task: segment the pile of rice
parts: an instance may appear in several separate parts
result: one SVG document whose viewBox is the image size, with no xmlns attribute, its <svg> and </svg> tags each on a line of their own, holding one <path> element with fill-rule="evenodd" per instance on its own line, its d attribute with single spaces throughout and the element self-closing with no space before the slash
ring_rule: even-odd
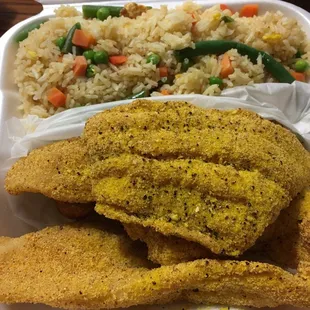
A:
<svg viewBox="0 0 310 310">
<path fill-rule="evenodd" d="M 205 10 L 193 2 L 186 2 L 181 6 L 171 10 L 164 6 L 159 9 L 151 9 L 134 20 L 126 17 L 112 18 L 102 21 L 96 19 L 90 20 L 83 19 L 80 12 L 70 6 L 61 6 L 56 12 L 56 16 L 45 23 L 37 30 L 32 31 L 27 39 L 20 43 L 15 63 L 15 81 L 18 85 L 22 103 L 19 108 L 24 115 L 33 114 L 42 117 L 47 117 L 65 109 L 98 103 L 119 100 L 145 89 L 154 90 L 158 85 L 160 79 L 158 67 L 146 61 L 146 56 L 151 52 L 161 56 L 162 64 L 169 68 L 169 73 L 175 77 L 172 85 L 164 84 L 160 90 L 166 89 L 172 94 L 192 94 L 218 95 L 221 91 L 218 85 L 209 85 L 209 77 L 220 75 L 220 56 L 210 55 L 199 58 L 195 65 L 186 72 L 181 73 L 181 64 L 176 61 L 172 51 L 194 46 L 195 41 L 214 39 L 235 40 L 269 53 L 285 65 L 289 65 L 298 50 L 305 51 L 303 58 L 310 60 L 310 46 L 302 29 L 294 19 L 285 17 L 281 12 L 268 12 L 261 16 L 251 18 L 239 17 L 238 12 L 231 16 L 235 21 L 227 24 L 220 18 L 231 13 L 227 10 L 221 11 L 219 4 Z M 59 59 L 61 52 L 54 42 L 59 36 L 66 36 L 69 30 L 76 22 L 80 22 L 82 26 L 96 38 L 98 44 L 92 48 L 96 51 L 105 50 L 110 55 L 128 55 L 128 61 L 119 67 L 111 64 L 98 66 L 98 73 L 92 78 L 75 78 L 72 71 L 74 55 L 65 54 L 61 63 Z M 260 57 L 255 65 L 246 56 L 242 56 L 235 50 L 229 50 L 229 54 L 235 72 L 224 79 L 225 87 L 229 87 L 274 81 L 266 71 Z M 56 108 L 47 101 L 47 91 L 53 87 L 64 88 L 68 98 L 65 107 Z M 281 39 L 263 40 L 263 36 L 275 33 L 280 34 Z M 152 91 L 151 96 L 161 95 L 160 91 Z M 199 21 L 193 25 L 194 17 Z"/>
</svg>

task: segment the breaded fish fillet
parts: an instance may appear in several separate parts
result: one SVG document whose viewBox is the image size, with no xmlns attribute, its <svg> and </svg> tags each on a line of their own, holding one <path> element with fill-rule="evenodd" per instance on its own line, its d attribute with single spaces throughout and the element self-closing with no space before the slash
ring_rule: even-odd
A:
<svg viewBox="0 0 310 310">
<path fill-rule="evenodd" d="M 274 181 L 289 191 L 290 196 L 294 197 L 304 186 L 310 178 L 310 157 L 297 138 L 288 130 L 279 125 L 263 119 L 255 113 L 244 110 L 226 110 L 204 109 L 185 102 L 161 102 L 146 100 L 137 100 L 131 104 L 120 106 L 96 115 L 88 120 L 82 137 L 87 141 L 89 154 L 93 160 L 101 160 L 110 156 L 126 153 L 136 154 L 149 158 L 162 160 L 169 159 L 197 159 L 212 163 L 232 166 L 239 170 L 258 171 L 267 178 Z"/>
<path fill-rule="evenodd" d="M 207 260 L 198 260 L 193 262 L 151 269 L 152 267 L 143 257 L 139 257 L 132 241 L 123 235 L 88 227 L 79 227 L 66 226 L 49 228 L 17 238 L 0 238 L 0 303 L 19 303 L 23 302 L 40 303 L 67 309 L 108 309 L 136 305 L 164 303 L 181 299 L 187 299 L 196 302 L 254 306 L 258 307 L 283 305 L 310 306 L 310 285 L 307 266 L 300 269 L 301 273 L 293 275 L 277 267 L 263 263 Z"/>
<path fill-rule="evenodd" d="M 196 159 L 192 160 L 177 159 L 161 161 L 127 154 L 116 157 L 111 157 L 101 162 L 97 162 L 93 169 L 99 176 L 99 182 L 94 186 L 93 190 L 97 204 L 95 209 L 98 213 L 125 223 L 133 223 L 152 228 L 166 235 L 174 235 L 199 243 L 217 254 L 225 254 L 235 256 L 239 255 L 254 244 L 256 240 L 263 232 L 267 225 L 275 220 L 282 208 L 287 206 L 289 199 L 284 189 L 274 182 L 265 178 L 258 172 L 238 171 L 233 167 L 204 162 Z"/>
<path fill-rule="evenodd" d="M 288 208 L 282 210 L 276 221 L 268 227 L 262 236 L 257 240 L 255 245 L 249 251 L 245 253 L 245 257 L 252 256 L 256 256 L 263 257 L 271 260 L 283 268 L 287 268 L 297 269 L 299 262 L 310 262 L 310 191 L 309 188 L 299 195 L 293 200 Z M 140 240 L 146 243 L 148 248 L 148 258 L 152 261 L 164 265 L 170 265 L 202 258 L 210 258 L 214 257 L 209 251 L 197 243 L 188 241 L 184 239 L 171 236 L 165 236 L 151 229 L 142 227 L 140 225 L 126 224 L 124 226 L 129 236 L 134 240 Z"/>
<path fill-rule="evenodd" d="M 23 192 L 28 192 L 41 193 L 46 196 L 62 202 L 85 203 L 94 201 L 91 192 L 91 183 L 89 165 L 89 159 L 86 146 L 80 138 L 75 138 L 50 144 L 32 151 L 28 156 L 17 161 L 8 172 L 5 182 L 5 188 L 11 194 L 19 194 Z"/>
</svg>

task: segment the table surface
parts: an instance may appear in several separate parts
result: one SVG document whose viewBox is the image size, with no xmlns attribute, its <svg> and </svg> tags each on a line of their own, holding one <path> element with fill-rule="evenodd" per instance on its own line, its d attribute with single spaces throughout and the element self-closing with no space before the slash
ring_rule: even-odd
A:
<svg viewBox="0 0 310 310">
<path fill-rule="evenodd" d="M 0 0 L 0 36 L 7 30 L 14 25 L 19 22 L 23 20 L 40 12 L 42 8 L 41 4 L 36 2 L 33 0 Z M 293 3 L 305 9 L 310 12 L 310 0 L 287 0 L 287 2 Z"/>
</svg>

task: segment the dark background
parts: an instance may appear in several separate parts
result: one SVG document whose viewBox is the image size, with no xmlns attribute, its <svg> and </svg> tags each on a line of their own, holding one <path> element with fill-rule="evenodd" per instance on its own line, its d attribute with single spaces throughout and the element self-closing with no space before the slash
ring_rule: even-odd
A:
<svg viewBox="0 0 310 310">
<path fill-rule="evenodd" d="M 18 22 L 23 20 L 38 13 L 42 10 L 41 4 L 38 3 L 33 0 L 0 0 L 0 36 L 7 30 Z M 299 6 L 310 12 L 310 0 L 288 0 L 286 1 Z M 225 1 L 223 0 L 223 4 Z M 255 2 L 255 0 L 252 1 Z"/>
</svg>

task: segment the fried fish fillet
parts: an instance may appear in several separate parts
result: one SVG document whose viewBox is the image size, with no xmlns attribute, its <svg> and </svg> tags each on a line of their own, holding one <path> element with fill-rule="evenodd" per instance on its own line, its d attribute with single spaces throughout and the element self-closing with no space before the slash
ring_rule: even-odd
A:
<svg viewBox="0 0 310 310">
<path fill-rule="evenodd" d="M 8 192 L 15 195 L 24 192 L 28 192 L 41 193 L 46 196 L 62 202 L 83 203 L 94 201 L 92 196 L 88 154 L 86 146 L 80 138 L 75 138 L 54 143 L 48 145 L 32 151 L 28 156 L 17 161 L 8 172 L 5 182 L 5 187 Z"/>
<path fill-rule="evenodd" d="M 107 111 L 98 114 L 88 120 L 82 137 L 87 141 L 88 150 L 92 160 L 101 160 L 112 155 L 129 153 L 160 160 L 189 159 L 196 159 L 211 163 L 234 167 L 238 170 L 258 171 L 267 178 L 274 181 L 289 191 L 290 196 L 294 197 L 302 189 L 309 179 L 310 175 L 310 157 L 297 138 L 289 130 L 262 118 L 255 113 L 244 110 L 220 110 L 200 108 L 185 102 L 161 102 L 146 100 L 137 100 L 131 104 L 119 106 Z"/>
<path fill-rule="evenodd" d="M 293 275 L 277 267 L 263 263 L 228 261 L 202 260 L 157 268 L 153 268 L 145 258 L 139 256 L 132 241 L 124 235 L 87 227 L 62 226 L 49 228 L 17 238 L 0 238 L 0 303 L 41 303 L 67 309 L 108 309 L 136 305 L 165 303 L 181 299 L 196 302 L 254 306 L 259 307 L 285 305 L 283 304 L 305 307 L 310 306 L 310 285 L 308 268 L 301 268 L 299 273 Z"/>
<path fill-rule="evenodd" d="M 265 259 L 269 259 L 283 268 L 289 268 L 296 269 L 301 261 L 310 263 L 310 190 L 307 189 L 293 200 L 288 208 L 282 210 L 276 221 L 268 227 L 262 236 L 257 240 L 255 245 L 246 253 L 245 257 L 254 256 L 264 257 Z M 202 258 L 213 258 L 212 253 L 197 243 L 188 241 L 184 239 L 171 236 L 165 236 L 151 229 L 143 227 L 139 225 L 125 224 L 124 226 L 131 239 L 136 240 L 140 240 L 146 243 L 148 248 L 148 258 L 154 262 L 163 265 L 170 265 Z"/>
<path fill-rule="evenodd" d="M 204 110 L 182 102 L 167 103 L 142 100 L 128 106 L 121 106 L 107 112 L 96 115 L 87 122 L 83 137 L 87 142 L 90 157 L 97 163 L 96 170 L 100 172 L 99 182 L 92 188 L 97 202 L 96 211 L 108 217 L 129 223 L 150 227 L 165 235 L 173 235 L 197 242 L 218 254 L 237 256 L 253 245 L 267 226 L 275 220 L 281 209 L 287 207 L 289 202 L 304 186 L 309 179 L 309 154 L 302 146 L 295 136 L 283 127 L 264 120 L 252 112 L 238 110 L 228 111 Z"/>
<path fill-rule="evenodd" d="M 178 159 L 161 161 L 134 155 L 127 154 L 116 157 L 111 157 L 101 162 L 97 162 L 94 169 L 100 176 L 98 183 L 94 186 L 93 191 L 97 203 L 95 209 L 98 213 L 125 223 L 141 224 L 146 227 L 151 227 L 160 232 L 167 235 L 174 235 L 199 243 L 217 254 L 225 254 L 235 256 L 239 255 L 254 244 L 256 240 L 263 232 L 266 226 L 275 220 L 281 209 L 287 205 L 289 200 L 284 189 L 274 182 L 263 177 L 260 172 L 238 171 L 232 167 L 203 162 L 195 159 L 191 160 Z"/>
</svg>

